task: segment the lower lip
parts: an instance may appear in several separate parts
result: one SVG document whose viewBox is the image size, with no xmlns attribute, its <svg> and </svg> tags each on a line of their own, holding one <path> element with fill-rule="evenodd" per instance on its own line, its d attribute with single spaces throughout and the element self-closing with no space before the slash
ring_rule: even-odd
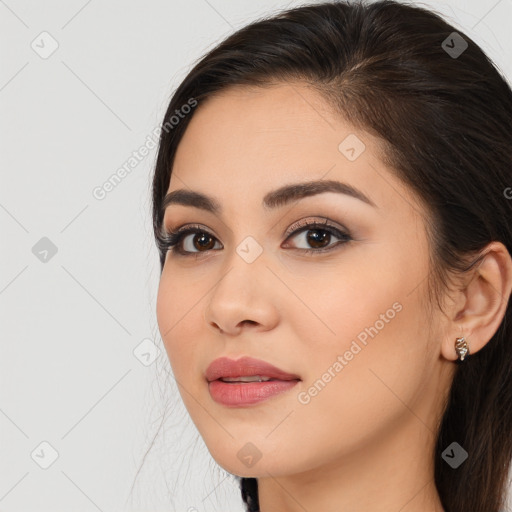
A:
<svg viewBox="0 0 512 512">
<path fill-rule="evenodd" d="M 229 383 L 218 380 L 209 382 L 209 391 L 213 400 L 223 405 L 230 406 L 242 406 L 257 403 L 284 392 L 294 387 L 300 381 L 296 380 L 283 381 L 281 380 L 270 381 L 239 383 Z"/>
</svg>

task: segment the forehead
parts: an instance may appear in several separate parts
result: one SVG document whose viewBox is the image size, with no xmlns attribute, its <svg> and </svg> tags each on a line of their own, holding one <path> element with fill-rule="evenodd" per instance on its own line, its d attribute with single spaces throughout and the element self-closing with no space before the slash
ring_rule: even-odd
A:
<svg viewBox="0 0 512 512">
<path fill-rule="evenodd" d="M 354 127 L 333 110 L 316 90 L 301 83 L 288 83 L 262 87 L 235 86 L 222 91 L 209 98 L 197 108 L 181 140 L 176 153 L 168 191 L 185 188 L 201 191 L 219 198 L 221 202 L 236 203 L 238 212 L 241 205 L 260 207 L 263 198 L 268 192 L 286 184 L 317 179 L 337 180 L 361 189 L 378 204 L 392 204 L 403 185 L 395 183 L 393 187 L 380 187 L 382 176 L 386 171 L 380 158 L 382 148 L 379 139 Z M 357 158 L 351 160 L 341 151 L 346 141 L 359 143 Z M 388 182 L 394 178 L 387 175 Z"/>
<path fill-rule="evenodd" d="M 340 156 L 338 146 L 345 137 L 354 130 L 331 110 L 319 93 L 302 84 L 277 84 L 267 87 L 257 87 L 235 86 L 219 92 L 197 108 L 179 144 L 174 161 L 173 172 L 186 173 L 190 180 L 197 175 L 203 181 L 221 175 L 226 178 L 237 179 L 255 177 L 268 183 L 286 171 L 291 177 L 300 178 L 305 170 L 321 172 L 333 166 Z"/>
<path fill-rule="evenodd" d="M 203 103 L 196 109 L 182 141 L 186 144 L 185 138 L 193 138 L 195 145 L 198 141 L 205 146 L 223 142 L 223 147 L 229 145 L 233 151 L 239 149 L 247 151 L 261 141 L 265 141 L 269 147 L 287 142 L 299 141 L 306 136 L 309 138 L 327 131 L 334 132 L 338 118 L 317 91 L 303 84 L 295 83 L 259 87 L 233 86 L 218 92 Z M 241 142 L 242 148 L 232 146 L 231 141 Z M 195 140 L 199 137 L 200 141 Z"/>
</svg>

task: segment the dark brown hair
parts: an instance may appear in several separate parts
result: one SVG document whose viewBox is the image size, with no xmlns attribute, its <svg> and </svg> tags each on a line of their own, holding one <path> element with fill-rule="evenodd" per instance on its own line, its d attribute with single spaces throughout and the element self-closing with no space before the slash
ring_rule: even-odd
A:
<svg viewBox="0 0 512 512">
<path fill-rule="evenodd" d="M 449 285 L 448 276 L 474 268 L 481 250 L 492 241 L 501 241 L 512 252 L 512 202 L 503 191 L 512 185 L 512 92 L 503 75 L 472 39 L 443 20 L 440 15 L 420 7 L 386 0 L 373 3 L 329 2 L 286 10 L 240 29 L 202 57 L 174 92 L 164 119 L 153 182 L 153 225 L 162 271 L 166 254 L 161 243 L 162 203 L 169 186 L 175 152 L 193 113 L 176 118 L 176 111 L 193 100 L 200 106 L 211 95 L 232 85 L 265 86 L 273 83 L 299 81 L 314 87 L 340 116 L 383 140 L 385 161 L 428 207 L 429 217 L 425 219 L 431 244 L 431 273 L 429 277 L 429 297 L 439 298 Z M 512 356 L 511 307 L 509 303 L 502 324 L 486 346 L 458 365 L 439 427 L 435 451 L 435 483 L 446 512 L 499 512 L 504 505 L 512 450 Z M 257 479 L 240 478 L 242 496 L 248 511 L 259 510 Z M 453 470 L 440 455 L 454 440 L 468 452 L 468 460 Z M 464 40 L 468 47 L 458 56 L 450 48 L 461 49 Z"/>
</svg>

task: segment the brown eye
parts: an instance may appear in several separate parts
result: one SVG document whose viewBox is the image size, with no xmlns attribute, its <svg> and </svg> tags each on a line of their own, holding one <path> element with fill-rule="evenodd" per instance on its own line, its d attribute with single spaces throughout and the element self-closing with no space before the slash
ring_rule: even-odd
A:
<svg viewBox="0 0 512 512">
<path fill-rule="evenodd" d="M 296 229 L 286 240 L 283 247 L 290 247 L 306 254 L 325 253 L 334 249 L 352 240 L 351 235 L 326 222 L 310 221 L 300 224 L 300 229 Z M 169 229 L 159 242 L 159 246 L 164 253 L 169 251 L 181 256 L 193 256 L 198 257 L 203 253 L 213 250 L 224 249 L 221 243 L 212 235 L 198 225 L 194 225 L 174 231 Z M 299 247 L 289 244 L 288 240 L 301 236 L 305 247 Z M 333 237 L 338 240 L 333 242 Z"/>
<path fill-rule="evenodd" d="M 332 226 L 322 223 L 310 223 L 301 229 L 297 230 L 288 237 L 288 240 L 296 238 L 305 245 L 301 247 L 291 246 L 299 250 L 308 253 L 320 253 L 328 251 L 353 239 L 347 234 Z M 339 239 L 335 243 L 331 243 L 333 237 Z"/>
<path fill-rule="evenodd" d="M 215 243 L 219 241 L 208 232 L 197 225 L 184 228 L 175 231 L 167 228 L 167 232 L 163 235 L 159 241 L 159 247 L 165 254 L 169 251 L 178 255 L 186 256 L 194 254 L 198 257 L 201 253 L 205 253 L 215 248 Z M 223 247 L 220 243 L 217 249 Z"/>
<path fill-rule="evenodd" d="M 203 232 L 204 233 L 200 233 L 194 234 L 192 241 L 193 247 L 200 251 L 203 249 L 208 250 L 212 249 L 215 245 L 214 238 L 208 234 Z"/>
<path fill-rule="evenodd" d="M 322 248 L 326 246 L 330 240 L 332 234 L 322 229 L 310 229 L 305 233 L 307 233 L 306 240 L 312 247 L 318 248 Z"/>
<path fill-rule="evenodd" d="M 182 234 L 178 243 L 180 247 L 180 251 L 183 253 L 192 252 L 204 252 L 210 250 L 214 248 L 216 239 L 211 235 L 204 231 L 193 231 L 191 232 Z"/>
</svg>

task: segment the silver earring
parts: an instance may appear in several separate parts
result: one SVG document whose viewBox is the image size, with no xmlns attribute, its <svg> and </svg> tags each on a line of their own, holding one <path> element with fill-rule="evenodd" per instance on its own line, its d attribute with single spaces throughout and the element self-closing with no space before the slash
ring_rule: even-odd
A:
<svg viewBox="0 0 512 512">
<path fill-rule="evenodd" d="M 460 361 L 464 360 L 465 356 L 469 354 L 469 347 L 464 337 L 458 337 L 460 338 L 456 338 L 455 347 L 456 352 Z"/>
</svg>

